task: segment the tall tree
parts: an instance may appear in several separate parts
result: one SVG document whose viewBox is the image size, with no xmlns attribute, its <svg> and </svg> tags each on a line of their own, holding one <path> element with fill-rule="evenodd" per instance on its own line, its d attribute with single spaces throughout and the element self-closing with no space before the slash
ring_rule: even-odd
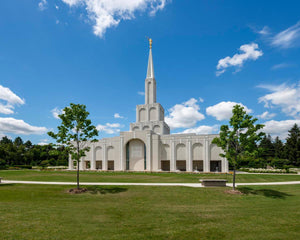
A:
<svg viewBox="0 0 300 240">
<path fill-rule="evenodd" d="M 87 145 L 87 141 L 98 141 L 93 137 L 98 136 L 98 132 L 95 126 L 93 126 L 91 120 L 87 119 L 89 112 L 86 111 L 86 106 L 84 105 L 71 103 L 70 106 L 64 108 L 63 113 L 58 116 L 62 121 L 60 126 L 58 126 L 58 133 L 48 132 L 48 135 L 56 139 L 57 143 L 65 145 L 72 158 L 76 160 L 77 164 L 77 189 L 79 189 L 79 166 L 80 160 L 90 148 Z"/>
<path fill-rule="evenodd" d="M 260 142 L 259 145 L 261 152 L 260 150 L 259 156 L 264 159 L 270 159 L 274 157 L 274 147 L 271 136 L 268 134 L 269 135 L 265 135 Z"/>
<path fill-rule="evenodd" d="M 274 157 L 277 158 L 282 159 L 284 156 L 284 145 L 282 141 L 280 140 L 278 136 L 275 139 L 274 144 L 273 142 L 274 153 Z"/>
<path fill-rule="evenodd" d="M 220 136 L 213 139 L 212 143 L 216 144 L 223 149 L 224 153 L 219 156 L 226 157 L 233 167 L 233 190 L 235 190 L 235 186 L 236 168 L 238 162 L 243 155 L 257 155 L 257 142 L 261 140 L 264 135 L 263 132 L 258 133 L 259 130 L 265 126 L 261 124 L 254 124 L 259 119 L 253 118 L 245 112 L 244 107 L 239 105 L 235 105 L 232 111 L 233 115 L 229 122 L 230 126 L 226 125 L 222 125 L 220 129 Z"/>
<path fill-rule="evenodd" d="M 286 156 L 289 160 L 292 165 L 296 166 L 300 166 L 300 129 L 296 123 L 288 132 L 289 132 L 288 136 L 286 140 L 285 149 Z"/>
</svg>

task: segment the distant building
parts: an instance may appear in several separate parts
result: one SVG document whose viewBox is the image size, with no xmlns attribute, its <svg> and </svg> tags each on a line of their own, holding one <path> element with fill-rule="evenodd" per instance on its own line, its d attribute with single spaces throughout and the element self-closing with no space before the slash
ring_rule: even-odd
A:
<svg viewBox="0 0 300 240">
<path fill-rule="evenodd" d="M 85 170 L 146 171 L 185 171 L 190 172 L 194 171 L 205 172 L 228 172 L 228 160 L 219 156 L 222 150 L 218 147 L 210 142 L 219 135 L 215 134 L 204 135 L 188 134 L 170 134 L 170 129 L 168 125 L 164 120 L 164 109 L 160 104 L 156 102 L 156 81 L 154 75 L 154 71 L 152 55 L 152 40 L 150 39 L 150 46 L 147 73 L 145 84 L 145 104 L 136 106 L 136 122 L 130 124 L 130 131 L 126 132 L 120 132 L 120 136 L 102 139 L 96 142 L 88 143 L 90 146 L 90 150 L 80 163 L 80 169 Z M 74 161 L 69 158 L 69 170 L 74 169 Z"/>
</svg>

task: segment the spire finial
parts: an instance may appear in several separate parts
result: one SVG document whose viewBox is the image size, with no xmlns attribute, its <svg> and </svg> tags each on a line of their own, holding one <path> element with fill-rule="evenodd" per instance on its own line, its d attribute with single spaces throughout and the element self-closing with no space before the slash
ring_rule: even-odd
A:
<svg viewBox="0 0 300 240">
<path fill-rule="evenodd" d="M 149 40 L 149 48 L 152 49 L 152 39 L 151 38 L 147 39 Z"/>
</svg>

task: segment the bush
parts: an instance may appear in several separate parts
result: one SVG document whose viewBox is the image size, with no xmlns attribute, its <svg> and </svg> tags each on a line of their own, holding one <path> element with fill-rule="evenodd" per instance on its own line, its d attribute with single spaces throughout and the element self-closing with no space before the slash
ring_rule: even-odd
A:
<svg viewBox="0 0 300 240">
<path fill-rule="evenodd" d="M 32 166 L 30 165 L 13 165 L 13 167 L 14 167 L 22 169 L 32 169 Z"/>
</svg>

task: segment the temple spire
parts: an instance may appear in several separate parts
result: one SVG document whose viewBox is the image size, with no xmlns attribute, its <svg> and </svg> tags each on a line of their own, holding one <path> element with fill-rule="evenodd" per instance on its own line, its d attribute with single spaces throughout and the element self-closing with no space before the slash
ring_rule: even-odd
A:
<svg viewBox="0 0 300 240">
<path fill-rule="evenodd" d="M 152 39 L 150 38 L 148 38 L 149 42 L 149 54 L 148 63 L 147 74 L 145 82 L 145 104 L 151 104 L 156 103 L 156 82 L 154 76 L 154 71 L 152 55 Z"/>
<path fill-rule="evenodd" d="M 146 78 L 154 78 L 154 69 L 153 65 L 152 50 L 152 40 L 153 39 L 149 38 L 149 54 L 148 63 L 147 74 Z"/>
</svg>

